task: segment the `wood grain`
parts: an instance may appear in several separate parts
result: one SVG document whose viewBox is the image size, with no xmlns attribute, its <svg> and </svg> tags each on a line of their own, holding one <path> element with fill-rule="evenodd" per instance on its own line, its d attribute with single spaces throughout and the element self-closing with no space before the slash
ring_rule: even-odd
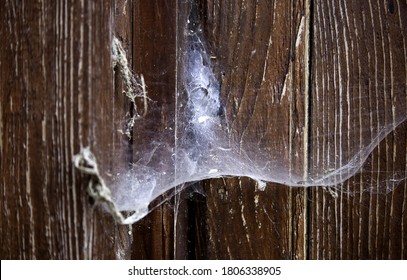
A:
<svg viewBox="0 0 407 280">
<path fill-rule="evenodd" d="M 339 160 L 336 166 L 340 166 L 340 159 L 353 149 L 361 147 L 364 141 L 372 139 L 382 125 L 390 123 L 399 118 L 393 109 L 402 106 L 399 110 L 405 114 L 406 106 L 407 65 L 406 61 L 407 7 L 405 1 L 376 1 L 352 3 L 340 1 L 317 1 L 313 7 L 313 17 L 312 72 L 313 78 L 312 105 L 313 135 L 312 154 L 314 159 L 338 156 Z M 310 201 L 311 207 L 310 258 L 323 259 L 395 259 L 406 258 L 405 242 L 406 238 L 405 228 L 406 182 L 406 124 L 403 124 L 384 140 L 368 159 L 362 172 L 337 188 L 339 197 L 335 199 L 328 193 L 319 188 L 313 188 Z M 373 111 L 373 116 L 364 115 L 365 110 Z M 397 177 L 395 181 L 387 180 L 393 176 Z M 395 100 L 395 105 L 390 106 L 391 99 Z"/>
<path fill-rule="evenodd" d="M 63 259 L 116 258 L 115 246 L 118 230 L 110 218 L 99 209 L 95 210 L 88 201 L 85 189 L 88 180 L 73 169 L 72 157 L 81 147 L 90 146 L 95 151 L 110 150 L 114 154 L 115 138 L 114 112 L 124 116 L 122 104 L 117 104 L 114 95 L 110 44 L 111 40 L 110 23 L 113 17 L 111 3 L 107 1 L 96 3 L 85 1 L 5 1 L 0 8 L 1 17 L 0 24 L 1 36 L 3 41 L 0 53 L 1 68 L 0 77 L 1 93 L 0 97 L 1 127 L 0 147 L 1 155 L 1 224 L 0 228 L 1 244 L 0 255 L 2 259 Z M 102 170 L 107 170 L 112 158 L 109 153 L 97 153 Z"/>
<path fill-rule="evenodd" d="M 221 82 L 221 96 L 235 141 L 257 141 L 256 134 L 261 133 L 264 149 L 281 149 L 287 161 L 286 168 L 293 175 L 307 179 L 309 172 L 333 168 L 325 159 L 336 158 L 334 168 L 340 166 L 351 152 L 360 148 L 366 139 L 371 140 L 383 124 L 394 124 L 394 131 L 382 141 L 369 157 L 361 172 L 330 191 L 321 187 L 295 188 L 269 183 L 264 191 L 259 190 L 256 182 L 244 177 L 212 179 L 196 183 L 168 201 L 133 226 L 119 226 L 99 207 L 94 207 L 85 194 L 88 178 L 73 170 L 72 156 L 88 145 L 96 154 L 102 173 L 107 180 L 115 166 L 127 167 L 159 132 L 175 127 L 173 116 L 177 111 L 176 93 L 179 89 L 179 69 L 182 58 L 183 23 L 188 17 L 191 0 L 177 0 L 175 5 L 165 0 L 47 1 L 27 1 L 5 0 L 0 7 L 0 36 L 3 40 L 0 51 L 0 239 L 0 259 L 336 259 L 407 259 L 407 225 L 407 124 L 395 125 L 407 107 L 407 4 L 402 0 L 348 2 L 340 1 L 197 0 L 203 29 L 214 64 L 215 73 Z M 120 39 L 136 73 L 143 73 L 154 106 L 148 118 L 151 122 L 139 123 L 131 141 L 116 132 L 134 110 L 123 95 L 121 79 L 113 72 L 111 60 L 111 42 L 113 34 Z M 165 139 L 175 145 L 176 135 L 168 134 Z M 373 108 L 374 117 L 363 114 Z"/>
<path fill-rule="evenodd" d="M 281 149 L 281 143 L 286 143 L 285 157 L 289 158 L 287 168 L 292 172 L 305 169 L 299 172 L 301 177 L 306 173 L 307 159 L 306 152 L 308 139 L 307 116 L 308 112 L 306 95 L 309 75 L 307 66 L 309 47 L 305 25 L 309 25 L 309 17 L 310 7 L 307 1 L 294 2 L 264 1 L 202 1 L 202 16 L 205 34 L 211 47 L 211 55 L 216 56 L 215 63 L 219 63 L 222 95 L 226 110 L 236 142 L 247 141 L 255 143 L 259 140 L 254 137 L 259 131 L 264 135 L 262 139 L 265 150 Z M 205 182 L 206 203 L 199 205 L 198 210 L 201 215 L 195 218 L 198 228 L 194 231 L 199 233 L 207 246 L 204 253 L 197 251 L 196 256 L 202 258 L 235 259 L 289 259 L 306 258 L 307 234 L 306 189 L 292 189 L 270 183 L 265 191 L 259 191 L 255 182 L 246 178 L 234 179 L 216 179 Z M 293 151 L 297 151 L 299 156 L 295 156 Z"/>
<path fill-rule="evenodd" d="M 136 73 L 143 73 L 148 89 L 149 97 L 154 103 L 155 110 L 149 112 L 146 118 L 148 120 L 138 124 L 134 134 L 133 152 L 135 161 L 140 150 L 148 150 L 148 145 L 155 141 L 163 141 L 171 147 L 175 147 L 175 133 L 170 134 L 164 139 L 160 139 L 159 133 L 167 130 L 174 132 L 175 122 L 174 116 L 176 111 L 176 72 L 177 62 L 176 58 L 177 12 L 181 7 L 162 0 L 153 1 L 133 1 L 133 23 L 132 40 L 133 62 Z M 134 242 L 132 248 L 132 258 L 160 259 L 174 259 L 176 252 L 175 243 L 176 229 L 174 222 L 174 209 L 171 201 L 161 206 L 139 223 L 133 226 L 134 236 Z M 162 158 L 171 158 L 171 154 L 168 149 L 161 149 L 150 161 L 159 163 Z"/>
</svg>

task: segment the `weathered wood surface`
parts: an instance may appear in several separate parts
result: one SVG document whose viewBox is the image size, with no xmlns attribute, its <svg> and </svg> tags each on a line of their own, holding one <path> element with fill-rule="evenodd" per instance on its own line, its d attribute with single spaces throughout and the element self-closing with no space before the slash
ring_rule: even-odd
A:
<svg viewBox="0 0 407 280">
<path fill-rule="evenodd" d="M 343 142 L 343 154 L 354 147 L 358 147 L 363 139 L 369 139 L 384 121 L 369 122 L 369 116 L 363 115 L 363 110 L 377 106 L 384 112 L 387 123 L 391 123 L 393 116 L 390 106 L 386 109 L 386 98 L 390 99 L 395 92 L 399 94 L 395 101 L 406 113 L 407 95 L 407 1 L 392 1 L 360 1 L 351 3 L 347 1 L 315 1 L 313 8 L 312 73 L 312 108 L 313 134 L 336 135 L 330 141 L 336 143 L 330 153 L 338 153 L 338 143 Z M 406 124 L 404 123 L 385 139 L 381 143 L 373 152 L 361 173 L 339 187 L 337 200 L 321 189 L 313 188 L 310 197 L 310 258 L 353 258 L 394 259 L 407 258 L 406 242 L 407 238 L 406 225 L 407 188 L 406 181 Z M 313 158 L 329 153 L 329 140 L 323 137 L 311 143 Z M 384 178 L 390 174 L 399 172 L 403 175 L 395 178 L 396 184 Z M 338 109 L 341 102 L 346 105 L 342 116 Z M 335 133 L 339 128 L 343 131 L 342 135 Z M 357 109 L 360 113 L 352 115 Z M 349 132 L 351 137 L 345 136 Z"/>
<path fill-rule="evenodd" d="M 116 138 L 113 128 L 116 119 L 112 119 L 113 113 L 124 116 L 124 107 L 114 94 L 110 43 L 111 39 L 110 24 L 114 17 L 111 3 L 107 1 L 97 3 L 92 1 L 6 1 L 0 5 L 0 29 L 2 41 L 0 55 L 0 105 L 1 198 L 0 255 L 2 259 L 63 259 L 116 258 L 116 245 L 120 232 L 111 219 L 92 209 L 86 195 L 86 180 L 73 169 L 72 157 L 82 147 L 90 146 L 112 151 Z M 97 155 L 104 164 L 109 165 L 109 153 Z"/>
<path fill-rule="evenodd" d="M 113 34 L 121 39 L 135 70 L 144 74 L 149 92 L 162 110 L 155 120 L 164 127 L 173 125 L 171 120 L 165 118 L 166 111 L 175 111 L 177 55 L 177 21 L 186 16 L 188 1 L 179 0 L 173 5 L 164 0 L 142 1 L 5 1 L 0 7 L 0 33 L 2 40 L 0 52 L 0 146 L 1 168 L 0 258 L 5 259 L 105 258 L 166 259 L 200 258 L 239 259 L 406 258 L 407 192 L 406 180 L 401 180 L 392 192 L 386 193 L 386 180 L 372 186 L 372 178 L 379 178 L 382 172 L 407 172 L 406 124 L 400 126 L 375 149 L 363 172 L 337 188 L 338 198 L 321 188 L 302 189 L 270 184 L 264 192 L 257 189 L 256 183 L 246 178 L 215 179 L 197 183 L 206 196 L 186 190 L 131 227 L 115 225 L 111 218 L 89 203 L 85 191 L 87 180 L 72 169 L 72 156 L 82 147 L 90 145 L 97 154 L 102 170 L 109 171 L 111 164 L 127 164 L 143 141 L 135 136 L 127 153 L 115 147 L 126 145 L 116 126 L 132 110 L 121 93 L 121 82 L 112 72 L 110 44 Z M 314 143 L 316 133 L 335 134 L 335 120 L 331 116 L 334 110 L 324 110 L 320 107 L 335 108 L 339 95 L 337 84 L 323 84 L 327 80 L 345 83 L 338 75 L 357 81 L 361 72 L 371 85 L 406 92 L 407 7 L 405 1 L 386 1 L 346 4 L 341 1 L 231 1 L 199 1 L 204 31 L 217 64 L 223 66 L 224 74 L 218 73 L 222 83 L 222 96 L 237 131 L 255 129 L 249 124 L 260 123 L 262 129 L 279 132 L 271 135 L 270 146 L 281 137 L 289 139 L 287 152 L 290 156 L 290 168 L 304 167 L 304 175 L 309 167 L 309 163 L 328 142 Z M 262 115 L 266 110 L 271 118 L 281 119 L 281 127 L 270 127 Z M 353 88 L 354 94 L 368 93 Z M 353 106 L 358 106 L 361 99 L 355 98 Z M 266 103 L 272 110 L 262 107 Z"/>
<path fill-rule="evenodd" d="M 224 66 L 222 82 L 222 97 L 225 101 L 229 119 L 233 125 L 231 129 L 250 135 L 256 135 L 256 130 L 260 129 L 267 132 L 267 148 L 271 150 L 282 149 L 276 145 L 282 142 L 287 143 L 286 152 L 289 158 L 290 170 L 306 166 L 307 132 L 308 106 L 307 96 L 303 93 L 308 91 L 309 75 L 307 64 L 309 53 L 308 35 L 302 25 L 309 25 L 310 15 L 310 6 L 308 1 L 291 2 L 255 1 L 205 1 L 202 6 L 205 25 L 205 32 L 220 65 Z M 306 189 L 296 189 L 270 184 L 265 191 L 259 191 L 255 182 L 244 178 L 222 180 L 218 179 L 205 182 L 205 190 L 207 194 L 205 216 L 200 215 L 195 219 L 204 219 L 198 232 L 206 232 L 206 258 L 274 258 L 289 259 L 306 258 L 307 227 Z M 268 118 L 280 121 L 270 122 Z M 299 155 L 295 156 L 293 151 L 297 151 Z"/>
</svg>

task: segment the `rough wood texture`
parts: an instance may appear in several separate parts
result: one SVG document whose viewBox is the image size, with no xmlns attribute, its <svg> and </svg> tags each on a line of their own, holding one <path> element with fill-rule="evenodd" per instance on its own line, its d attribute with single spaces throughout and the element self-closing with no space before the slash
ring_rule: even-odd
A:
<svg viewBox="0 0 407 280">
<path fill-rule="evenodd" d="M 134 149 L 134 156 L 147 145 L 156 139 L 157 133 L 150 128 L 155 127 L 159 132 L 169 128 L 174 132 L 174 119 L 168 116 L 173 116 L 175 111 L 176 67 L 176 36 L 177 4 L 171 4 L 167 1 L 156 0 L 152 1 L 133 1 L 133 33 L 132 50 L 134 54 L 133 60 L 135 71 L 144 75 L 150 98 L 155 102 L 154 106 L 159 109 L 149 113 L 148 117 L 151 122 L 144 122 L 140 124 L 135 132 Z M 134 243 L 132 249 L 132 258 L 160 259 L 173 259 L 176 250 L 174 242 L 176 234 L 174 230 L 174 220 L 173 209 L 169 203 L 161 206 L 142 221 L 132 227 L 135 234 Z M 159 157 L 170 158 L 169 150 L 156 153 L 152 161 L 159 161 Z M 169 135 L 165 140 L 169 145 L 174 146 L 175 134 Z"/>
<path fill-rule="evenodd" d="M 307 66 L 309 47 L 305 25 L 309 25 L 310 7 L 307 1 L 204 1 L 202 5 L 202 16 L 206 35 L 223 73 L 221 82 L 222 96 L 227 108 L 228 118 L 232 124 L 231 130 L 238 131 L 237 144 L 247 135 L 254 135 L 260 130 L 264 135 L 266 149 L 276 150 L 278 143 L 287 142 L 286 152 L 289 159 L 289 169 L 294 170 L 301 166 L 307 167 L 306 153 L 308 138 L 307 134 L 308 104 L 306 95 L 309 77 Z M 261 258 L 298 259 L 306 258 L 307 234 L 306 189 L 292 189 L 270 184 L 264 192 L 258 190 L 255 182 L 245 178 L 209 180 L 205 184 L 205 190 L 207 194 L 204 215 L 200 215 L 195 218 L 203 221 L 195 232 L 205 234 L 207 247 L 205 254 L 197 252 L 198 257 L 228 259 Z M 280 122 L 269 122 L 271 118 Z M 292 151 L 299 151 L 296 157 Z M 251 139 L 255 144 L 257 139 Z"/>
<path fill-rule="evenodd" d="M 90 146 L 96 150 L 108 150 L 115 145 L 113 112 L 121 111 L 114 98 L 110 43 L 111 39 L 110 27 L 112 7 L 110 2 L 70 1 L 4 1 L 0 6 L 0 27 L 2 42 L 0 54 L 0 82 L 1 92 L 0 99 L 1 131 L 0 140 L 1 162 L 1 219 L 0 233 L 1 239 L 0 258 L 31 259 L 65 259 L 114 258 L 118 229 L 107 215 L 93 210 L 86 196 L 86 180 L 73 170 L 72 157 L 81 147 Z M 110 165 L 109 153 L 97 154 L 104 170 Z"/>
<path fill-rule="evenodd" d="M 350 3 L 346 1 L 316 1 L 313 7 L 312 73 L 313 77 L 312 105 L 313 135 L 312 154 L 315 160 L 328 154 L 341 156 L 373 135 L 382 124 L 391 122 L 395 117 L 392 107 L 401 105 L 405 115 L 407 100 L 407 65 L 406 60 L 407 38 L 407 5 L 405 1 L 366 1 Z M 337 188 L 339 196 L 337 199 L 320 189 L 314 188 L 310 197 L 310 258 L 352 258 L 395 259 L 406 258 L 406 192 L 406 124 L 403 124 L 384 140 L 367 161 L 361 173 Z M 363 111 L 367 109 L 375 113 L 375 106 L 379 107 L 381 112 L 385 112 L 385 116 L 377 115 L 369 118 Z M 390 98 L 395 98 L 395 105 L 389 106 Z M 334 135 L 329 141 L 326 136 L 316 137 L 320 135 Z M 394 181 L 388 180 L 392 174 L 396 175 Z M 334 133 L 341 128 L 342 134 Z M 339 111 L 342 105 L 344 112 Z"/>
<path fill-rule="evenodd" d="M 143 73 L 152 99 L 156 100 L 155 125 L 173 128 L 173 120 L 165 117 L 176 111 L 178 38 L 182 33 L 179 23 L 187 17 L 189 1 L 179 0 L 173 5 L 166 0 L 56 1 L 25 1 L 5 0 L 0 7 L 0 36 L 2 40 L 0 52 L 0 210 L 0 258 L 5 259 L 111 259 L 115 258 L 156 259 L 295 259 L 406 258 L 407 156 L 407 124 L 401 125 L 374 150 L 362 173 L 335 188 L 339 198 L 322 188 L 301 189 L 269 184 L 265 191 L 258 190 L 256 183 L 246 178 L 215 179 L 198 183 L 155 210 L 145 218 L 131 227 L 115 225 L 111 218 L 89 202 L 85 193 L 87 178 L 73 170 L 72 157 L 82 147 L 89 146 L 96 152 L 103 174 L 108 174 L 113 165 L 126 165 L 137 156 L 137 148 L 147 142 L 149 123 L 138 127 L 133 140 L 128 141 L 117 133 L 119 123 L 133 112 L 130 103 L 123 97 L 121 79 L 113 75 L 110 45 L 112 34 L 120 38 L 136 73 Z M 222 87 L 222 96 L 238 140 L 258 129 L 265 132 L 266 146 L 272 149 L 277 141 L 287 142 L 288 169 L 306 175 L 312 161 L 328 152 L 335 156 L 343 140 L 347 149 L 360 145 L 360 135 L 369 138 L 376 127 L 356 126 L 354 138 L 345 140 L 337 133 L 339 125 L 346 131 L 347 119 L 340 120 L 335 111 L 348 94 L 353 96 L 348 107 L 354 109 L 365 104 L 380 104 L 373 93 L 383 91 L 405 93 L 406 99 L 397 101 L 407 105 L 407 4 L 400 0 L 356 2 L 334 1 L 198 0 L 202 24 Z M 385 181 L 386 174 L 399 174 L 397 182 Z M 267 119 L 281 119 L 281 126 L 271 126 Z M 392 118 L 391 111 L 385 118 Z"/>
</svg>

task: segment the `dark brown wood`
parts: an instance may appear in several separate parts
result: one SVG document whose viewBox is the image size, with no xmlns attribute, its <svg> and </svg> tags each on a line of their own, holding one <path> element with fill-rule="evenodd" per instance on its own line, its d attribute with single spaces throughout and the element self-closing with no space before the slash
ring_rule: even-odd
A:
<svg viewBox="0 0 407 280">
<path fill-rule="evenodd" d="M 119 130 L 125 131 L 126 120 L 130 117 L 131 109 L 131 105 L 128 99 L 123 93 L 124 90 L 122 78 L 118 69 L 114 69 L 114 93 L 113 98 L 118 107 L 115 111 L 113 118 L 115 128 L 114 131 L 114 141 L 112 147 L 115 152 L 115 159 L 114 166 L 111 165 L 110 168 L 121 166 L 124 170 L 132 159 L 131 151 L 132 145 L 130 140 L 124 135 L 116 132 Z M 112 1 L 112 15 L 110 23 L 112 35 L 116 36 L 120 41 L 127 54 L 127 59 L 131 62 L 133 55 L 131 51 L 132 41 L 132 36 L 131 32 L 133 24 L 132 15 L 132 1 L 118 0 L 116 1 Z M 132 226 L 118 226 L 118 231 L 107 237 L 113 238 L 116 240 L 114 249 L 117 259 L 130 259 L 132 255 L 132 248 L 133 240 L 138 237 L 133 235 Z"/>
<path fill-rule="evenodd" d="M 286 152 L 289 162 L 289 169 L 294 170 L 307 165 L 306 149 L 308 140 L 307 133 L 307 105 L 306 94 L 309 75 L 307 65 L 309 47 L 304 26 L 309 24 L 309 2 L 249 1 L 203 1 L 202 8 L 205 34 L 223 74 L 221 76 L 222 98 L 226 105 L 228 118 L 232 124 L 231 130 L 237 131 L 236 142 L 246 135 L 255 135 L 259 129 L 266 135 L 264 146 L 271 150 L 279 149 L 276 143 L 287 143 Z M 246 178 L 235 179 L 216 179 L 205 182 L 206 200 L 205 215 L 197 217 L 199 227 L 196 232 L 205 234 L 207 248 L 204 256 L 198 252 L 198 256 L 207 258 L 234 259 L 289 259 L 306 258 L 307 234 L 306 189 L 292 189 L 270 183 L 265 191 L 259 191 L 255 182 Z M 293 151 L 297 151 L 300 156 L 294 156 Z M 254 137 L 248 141 L 257 142 Z"/>
<path fill-rule="evenodd" d="M 134 67 L 136 72 L 143 74 L 148 88 L 149 99 L 153 100 L 155 109 L 149 111 L 147 116 L 148 122 L 138 123 L 134 136 L 134 158 L 140 150 L 147 150 L 147 146 L 154 141 L 159 133 L 169 128 L 174 132 L 174 114 L 176 110 L 175 105 L 176 75 L 177 59 L 176 61 L 177 12 L 178 6 L 161 0 L 153 1 L 133 1 L 133 28 L 132 33 L 133 37 L 132 46 Z M 174 221 L 174 209 L 170 201 L 169 204 L 165 204 L 150 214 L 141 222 L 133 226 L 134 240 L 132 247 L 132 258 L 163 259 L 173 259 L 175 250 L 174 239 L 175 234 Z M 158 161 L 162 158 L 170 158 L 171 154 L 167 150 L 155 154 L 153 161 Z M 170 146 L 174 147 L 175 133 L 165 139 Z M 156 131 L 152 131 L 152 127 L 156 128 Z"/>
<path fill-rule="evenodd" d="M 405 106 L 402 110 L 405 114 L 407 76 L 406 50 L 407 18 L 407 6 L 405 1 L 368 1 L 364 2 L 316 1 L 313 7 L 313 45 L 312 62 L 313 84 L 312 98 L 313 142 L 311 149 L 314 160 L 329 152 L 328 146 L 343 141 L 343 153 L 361 144 L 360 134 L 363 140 L 373 137 L 379 126 L 389 122 L 395 117 L 386 99 L 395 96 L 395 106 Z M 406 124 L 404 123 L 381 142 L 380 146 L 373 151 L 361 173 L 336 188 L 339 197 L 335 198 L 320 188 L 314 188 L 310 197 L 310 259 L 395 259 L 406 258 L 405 242 L 406 238 L 405 222 L 406 192 Z M 386 112 L 386 117 L 378 121 L 363 114 L 364 108 L 370 108 L 375 115 L 374 105 Z M 342 117 L 338 116 L 340 103 L 347 104 L 347 100 L 351 100 Z M 332 157 L 338 154 L 340 144 L 335 144 L 331 150 Z M 393 174 L 395 175 L 395 181 L 388 180 Z M 360 108 L 362 113 L 354 114 Z M 333 133 L 341 129 L 341 134 Z"/>
<path fill-rule="evenodd" d="M 287 170 L 307 179 L 308 171 L 314 171 L 312 163 L 330 152 L 332 157 L 337 156 L 342 138 L 344 154 L 359 145 L 361 137 L 372 137 L 377 129 L 358 115 L 350 125 L 342 121 L 342 135 L 338 134 L 338 105 L 350 95 L 349 111 L 363 106 L 384 104 L 376 93 L 405 93 L 406 100 L 397 99 L 397 105 L 407 106 L 407 4 L 402 0 L 349 2 L 343 1 L 193 0 L 168 0 L 50 1 L 25 1 L 5 0 L 0 7 L 0 38 L 0 171 L 0 258 L 5 259 L 333 259 L 406 259 L 407 191 L 407 123 L 402 124 L 383 140 L 368 159 L 361 172 L 330 191 L 323 187 L 295 188 L 269 183 L 264 191 L 259 190 L 256 182 L 244 177 L 211 179 L 190 186 L 132 226 L 118 226 L 101 208 L 92 206 L 86 194 L 88 178 L 73 170 L 72 157 L 83 147 L 90 146 L 96 154 L 103 177 L 109 182 L 109 174 L 117 166 L 126 167 L 154 137 L 150 122 L 139 122 L 131 140 L 116 132 L 134 110 L 122 94 L 123 86 L 120 77 L 114 75 L 111 59 L 111 43 L 113 34 L 120 39 L 135 72 L 143 74 L 154 106 L 147 119 L 160 131 L 175 125 L 177 79 L 182 61 L 183 24 L 187 18 L 192 1 L 198 4 L 203 29 L 221 86 L 221 96 L 236 139 L 240 140 L 260 130 L 264 132 L 264 145 L 271 150 L 282 147 L 275 143 L 286 143 Z M 391 122 L 393 116 L 390 107 L 386 107 L 384 120 Z M 175 142 L 175 135 L 169 135 L 165 140 Z M 389 180 L 391 174 L 396 175 L 394 181 Z"/>
<path fill-rule="evenodd" d="M 123 108 L 114 97 L 111 58 L 111 22 L 113 18 L 111 2 L 105 1 L 96 3 L 88 1 L 3 1 L 0 10 L 1 15 L 0 26 L 2 41 L 0 55 L 0 79 L 1 93 L 0 97 L 1 133 L 0 140 L 1 162 L 1 219 L 0 234 L 1 238 L 0 255 L 2 259 L 63 259 L 116 258 L 115 246 L 118 229 L 109 216 L 91 207 L 86 194 L 86 179 L 73 169 L 72 157 L 82 147 L 91 146 L 93 150 L 105 151 L 114 146 L 115 141 L 113 112 L 120 112 Z M 109 153 L 97 153 L 103 171 L 107 170 L 111 162 Z"/>
</svg>

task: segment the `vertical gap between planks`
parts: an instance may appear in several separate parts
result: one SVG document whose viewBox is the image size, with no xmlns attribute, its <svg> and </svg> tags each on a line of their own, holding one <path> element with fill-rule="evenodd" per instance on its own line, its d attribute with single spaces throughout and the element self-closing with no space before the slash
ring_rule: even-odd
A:
<svg viewBox="0 0 407 280">
<path fill-rule="evenodd" d="M 177 144 L 178 122 L 178 81 L 178 59 L 179 37 L 178 39 L 179 33 L 179 8 L 180 8 L 178 0 L 176 0 L 175 5 L 176 5 L 175 14 L 176 19 L 175 20 L 175 79 L 175 85 L 174 89 L 175 99 L 175 109 L 174 118 L 175 116 L 174 125 L 174 152 L 176 156 L 178 154 L 177 149 Z M 176 209 L 179 202 L 178 187 L 177 185 L 175 191 L 176 194 L 174 198 L 174 203 L 175 207 L 174 208 L 173 229 L 174 233 L 173 234 L 173 248 L 174 260 L 178 254 L 177 249 L 177 217 L 178 213 Z M 174 176 L 176 180 L 178 172 L 177 168 L 177 164 L 175 164 L 174 169 Z M 177 161 L 177 158 L 174 160 Z"/>
<path fill-rule="evenodd" d="M 314 34 L 313 25 L 314 16 L 313 13 L 313 0 L 306 0 L 306 17 L 305 21 L 306 27 L 306 48 L 305 52 L 306 60 L 306 66 L 307 68 L 305 80 L 306 83 L 305 106 L 307 106 L 306 111 L 306 119 L 308 122 L 306 123 L 307 139 L 306 138 L 307 144 L 305 158 L 307 162 L 305 170 L 309 175 L 311 171 L 310 169 L 309 162 L 311 162 L 312 148 L 312 101 L 312 58 L 313 60 L 312 54 L 313 50 L 312 47 Z M 305 192 L 304 200 L 305 208 L 306 214 L 305 212 L 304 232 L 305 236 L 304 249 L 304 258 L 309 260 L 310 254 L 311 212 L 312 194 L 311 188 L 307 188 Z"/>
<path fill-rule="evenodd" d="M 135 74 L 135 67 L 134 56 L 135 52 L 134 47 L 134 17 L 133 2 L 132 0 L 130 1 L 125 1 L 124 5 L 128 5 L 128 7 L 130 18 L 130 34 L 129 38 L 130 42 L 130 45 L 128 49 L 129 54 L 128 54 L 131 58 L 131 68 L 134 72 Z M 133 152 L 134 154 L 134 146 L 133 148 L 134 142 L 134 126 L 131 132 L 132 134 L 133 135 L 129 138 L 128 142 L 130 157 L 129 159 L 132 163 L 134 158 Z M 134 103 L 130 103 L 129 112 L 130 118 L 133 118 L 135 113 L 135 105 Z"/>
</svg>

